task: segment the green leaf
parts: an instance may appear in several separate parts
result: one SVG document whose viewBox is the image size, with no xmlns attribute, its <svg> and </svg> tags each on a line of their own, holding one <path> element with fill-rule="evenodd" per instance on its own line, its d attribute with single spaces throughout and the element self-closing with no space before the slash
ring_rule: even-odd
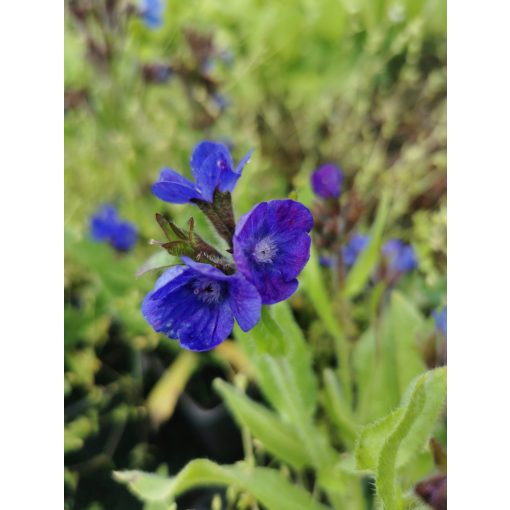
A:
<svg viewBox="0 0 510 510">
<path fill-rule="evenodd" d="M 397 459 L 398 467 L 403 467 L 412 460 L 415 454 L 427 446 L 428 441 L 436 423 L 444 408 L 447 390 L 447 371 L 445 366 L 434 370 L 424 375 L 425 379 L 425 383 L 426 401 L 421 413 L 415 421 L 411 429 L 402 442 Z"/>
<path fill-rule="evenodd" d="M 400 492 L 397 476 L 399 469 L 405 468 L 406 464 L 415 458 L 425 446 L 429 437 L 432 433 L 438 418 L 443 408 L 446 396 L 446 368 L 440 368 L 424 373 L 412 382 L 404 399 L 401 407 L 374 423 L 363 428 L 359 436 L 355 451 L 355 456 L 358 469 L 374 472 L 376 477 L 376 487 L 386 509 L 400 508 Z"/>
<path fill-rule="evenodd" d="M 173 241 L 178 239 L 183 240 L 188 240 L 189 236 L 181 229 L 172 222 L 167 220 L 160 214 L 156 212 L 156 219 L 168 240 L 169 241 Z"/>
<path fill-rule="evenodd" d="M 195 256 L 195 250 L 191 245 L 189 241 L 174 241 L 163 244 L 162 246 L 170 255 L 177 256 L 182 256 L 184 255 L 190 257 L 190 258 Z"/>
<path fill-rule="evenodd" d="M 316 406 L 315 380 L 313 376 L 305 342 L 301 333 L 296 334 L 297 325 L 290 326 L 291 318 L 287 303 L 281 303 L 271 307 L 272 320 L 274 324 L 269 327 L 263 326 L 271 342 L 271 331 L 274 326 L 276 317 L 290 328 L 290 335 L 287 331 L 283 332 L 278 324 L 279 338 L 275 342 L 284 341 L 285 357 L 272 355 L 267 352 L 260 352 L 260 340 L 257 335 L 260 330 L 259 325 L 248 333 L 242 332 L 239 328 L 235 328 L 235 334 L 254 366 L 257 374 L 257 380 L 265 396 L 285 422 L 295 425 L 301 441 L 306 449 L 308 457 L 313 460 L 315 467 L 334 462 L 335 454 L 322 435 L 311 422 Z"/>
<path fill-rule="evenodd" d="M 404 408 L 398 408 L 390 414 L 363 428 L 359 435 L 355 450 L 355 456 L 358 469 L 375 472 L 380 452 L 385 440 L 392 432 L 401 419 L 404 412 Z"/>
<path fill-rule="evenodd" d="M 324 406 L 327 413 L 330 418 L 337 427 L 339 431 L 340 437 L 344 444 L 350 447 L 354 446 L 358 433 L 358 428 L 348 402 L 346 400 L 336 375 L 332 369 L 326 369 L 324 372 Z"/>
<path fill-rule="evenodd" d="M 298 434 L 292 425 L 284 422 L 276 415 L 263 406 L 253 401 L 234 387 L 217 378 L 214 382 L 214 387 L 218 391 L 239 424 L 248 428 L 253 436 L 257 438 L 269 452 L 294 467 L 298 469 L 311 464 Z"/>
<path fill-rule="evenodd" d="M 302 286 L 316 312 L 329 334 L 334 338 L 336 353 L 341 365 L 339 371 L 343 391 L 348 402 L 351 402 L 351 379 L 349 371 L 351 349 L 349 343 L 341 326 L 335 315 L 332 305 L 331 299 L 323 280 L 318 258 L 316 251 L 312 244 L 310 254 L 310 258 L 302 273 L 301 278 Z"/>
<path fill-rule="evenodd" d="M 357 415 L 361 423 L 369 423 L 386 414 L 399 404 L 410 382 L 419 374 L 426 370 L 417 342 L 418 333 L 426 329 L 426 322 L 415 307 L 411 304 L 397 291 L 393 291 L 390 297 L 390 302 L 381 319 L 375 323 L 375 328 L 369 329 L 356 343 L 353 354 L 353 366 L 358 386 L 358 402 Z"/>
<path fill-rule="evenodd" d="M 170 255 L 167 251 L 161 249 L 149 257 L 141 267 L 137 270 L 136 275 L 138 277 L 142 276 L 148 272 L 155 271 L 162 269 L 167 268 L 175 264 L 175 258 Z"/>
<path fill-rule="evenodd" d="M 174 484 L 173 479 L 160 475 L 133 470 L 131 471 L 114 471 L 113 476 L 115 480 L 128 486 L 131 492 L 144 502 L 155 502 L 168 500 L 171 496 Z"/>
<path fill-rule="evenodd" d="M 251 331 L 257 350 L 261 354 L 268 353 L 274 355 L 281 356 L 285 355 L 287 346 L 285 340 L 283 332 L 271 315 L 270 308 L 267 306 L 262 306 L 261 318 L 258 324 Z"/>
<path fill-rule="evenodd" d="M 308 419 L 314 414 L 317 404 L 317 381 L 313 372 L 311 354 L 301 329 L 294 320 L 290 306 L 286 301 L 270 307 L 264 307 L 263 315 L 260 323 L 248 333 L 243 332 L 237 327 L 234 334 L 239 339 L 244 350 L 252 361 L 256 369 L 259 383 L 266 397 L 281 414 L 288 416 L 289 401 L 285 393 L 287 386 L 291 385 L 296 396 L 299 400 L 299 408 L 302 409 Z M 270 344 L 278 344 L 280 348 L 274 349 L 270 348 Z M 281 369 L 282 365 L 286 367 L 286 378 Z M 285 357 L 274 355 L 285 352 Z"/>
<path fill-rule="evenodd" d="M 342 335 L 341 328 L 335 316 L 331 303 L 331 297 L 324 283 L 322 274 L 320 268 L 319 260 L 314 246 L 312 244 L 310 254 L 310 258 L 303 271 L 300 278 L 302 287 L 309 298 L 311 303 L 314 307 L 316 312 L 322 321 L 328 332 L 335 338 Z"/>
<path fill-rule="evenodd" d="M 286 302 L 282 302 L 272 306 L 272 311 L 275 322 L 278 324 L 283 333 L 286 346 L 286 357 L 292 370 L 293 377 L 302 399 L 304 408 L 308 410 L 308 414 L 311 418 L 316 411 L 318 395 L 317 392 L 318 383 L 312 365 L 313 361 L 309 346 L 304 336 L 301 328 L 295 320 L 290 305 Z"/>
<path fill-rule="evenodd" d="M 376 471 L 376 490 L 383 503 L 385 508 L 389 510 L 402 508 L 401 493 L 397 478 L 396 465 L 398 450 L 401 443 L 410 430 L 425 404 L 426 398 L 424 383 L 424 378 L 420 377 L 415 386 L 407 407 L 404 413 L 383 445 L 378 460 Z"/>
<path fill-rule="evenodd" d="M 389 196 L 387 193 L 382 196 L 374 223 L 370 231 L 370 242 L 366 249 L 362 252 L 349 272 L 346 279 L 344 290 L 345 297 L 353 297 L 360 293 L 365 287 L 379 259 L 382 241 L 383 233 L 389 208 Z"/>
<path fill-rule="evenodd" d="M 138 471 L 115 472 L 114 476 L 116 480 L 127 485 L 132 492 L 144 501 L 153 501 L 164 500 L 170 502 L 180 495 L 195 487 L 228 486 L 234 486 L 243 491 L 248 492 L 269 510 L 326 510 L 326 507 L 313 500 L 311 494 L 300 487 L 292 484 L 288 481 L 278 472 L 270 468 L 254 467 L 242 463 L 226 466 L 221 466 L 203 458 L 190 462 L 176 477 L 167 478 Z"/>
<path fill-rule="evenodd" d="M 111 294 L 115 296 L 121 296 L 130 291 L 134 284 L 135 267 L 134 262 L 130 255 L 120 256 L 109 245 L 98 243 L 86 238 L 81 239 L 74 231 L 66 230 L 64 238 L 64 246 L 66 255 L 68 255 L 76 262 L 97 275 L 101 281 L 105 289 Z"/>
</svg>

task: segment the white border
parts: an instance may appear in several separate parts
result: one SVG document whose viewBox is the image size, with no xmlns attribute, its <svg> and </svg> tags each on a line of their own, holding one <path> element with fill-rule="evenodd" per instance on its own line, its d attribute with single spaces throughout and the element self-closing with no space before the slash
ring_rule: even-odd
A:
<svg viewBox="0 0 510 510">
<path fill-rule="evenodd" d="M 448 214 L 448 362 L 449 366 L 448 389 L 448 502 L 451 509 L 482 509 L 503 508 L 509 505 L 508 486 L 508 460 L 510 453 L 509 383 L 510 379 L 510 252 L 509 248 L 510 160 L 510 45 L 509 6 L 508 2 L 449 0 L 448 13 L 448 190 L 449 207 Z"/>
<path fill-rule="evenodd" d="M 0 425 L 2 508 L 60 508 L 62 504 L 63 412 L 62 404 L 63 384 L 62 372 L 63 334 L 62 290 L 63 286 L 63 70 L 62 60 L 63 52 L 64 2 L 23 1 L 1 3 L 0 59 L 2 67 L 0 82 L 1 180 L 0 191 L 1 281 L 2 310 L 0 349 L 0 383 L 2 414 Z"/>
<path fill-rule="evenodd" d="M 2 508 L 58 508 L 62 502 L 62 322 L 63 244 L 62 240 L 63 176 L 62 97 L 63 87 L 63 3 L 26 1 L 3 3 L 0 37 L 1 76 L 0 85 L 1 172 L 0 201 L 2 273 L 2 319 L 0 347 L 2 420 L 0 434 L 2 458 Z M 448 121 L 449 201 L 449 399 L 449 508 L 500 508 L 507 504 L 509 441 L 508 394 L 510 366 L 510 259 L 509 255 L 510 147 L 509 7 L 506 2 L 448 0 L 449 96 Z"/>
</svg>

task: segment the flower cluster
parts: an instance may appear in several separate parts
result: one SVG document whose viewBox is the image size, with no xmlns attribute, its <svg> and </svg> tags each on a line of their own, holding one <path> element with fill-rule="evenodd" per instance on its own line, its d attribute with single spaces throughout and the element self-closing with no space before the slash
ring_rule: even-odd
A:
<svg viewBox="0 0 510 510">
<path fill-rule="evenodd" d="M 163 23 L 163 17 L 165 9 L 165 4 L 163 0 L 140 0 L 140 14 L 144 23 L 148 28 L 152 29 L 156 29 L 160 27 Z"/>
<path fill-rule="evenodd" d="M 135 226 L 127 221 L 121 220 L 115 207 L 111 204 L 105 204 L 96 211 L 91 218 L 90 223 L 90 233 L 93 240 L 100 242 L 107 242 L 118 251 L 122 252 L 126 252 L 131 250 L 137 242 L 138 236 L 137 230 Z"/>
<path fill-rule="evenodd" d="M 251 329 L 259 322 L 262 304 L 273 304 L 289 298 L 298 288 L 297 277 L 308 261 L 311 241 L 309 233 L 313 226 L 313 217 L 306 207 L 293 200 L 275 200 L 258 204 L 235 223 L 230 195 L 253 151 L 248 152 L 236 166 L 227 147 L 220 143 L 205 141 L 196 146 L 192 154 L 190 164 L 194 181 L 190 181 L 173 170 L 167 168 L 162 171 L 159 179 L 153 186 L 153 193 L 164 201 L 177 204 L 190 203 L 198 206 L 221 236 L 227 241 L 231 258 L 210 246 L 194 233 L 192 221 L 188 232 L 181 230 L 172 223 L 164 224 L 162 217 L 157 217 L 169 241 L 160 244 L 173 255 L 180 255 L 184 264 L 167 269 L 158 280 L 153 290 L 145 298 L 142 305 L 143 315 L 155 330 L 178 340 L 183 347 L 196 351 L 210 350 L 229 336 L 236 320 L 243 332 Z"/>
<path fill-rule="evenodd" d="M 332 198 L 337 199 L 340 195 L 342 190 L 342 186 L 344 178 L 342 171 L 334 164 L 326 164 L 314 171 L 311 177 L 312 188 L 315 194 L 320 197 L 326 199 Z"/>
<path fill-rule="evenodd" d="M 354 189 L 349 190 L 346 201 L 343 198 L 344 172 L 332 162 L 321 166 L 312 173 L 310 179 L 311 187 L 317 198 L 313 206 L 313 213 L 315 220 L 316 242 L 320 252 L 320 264 L 336 272 L 339 286 L 343 285 L 346 268 L 351 268 L 370 243 L 370 236 L 358 233 L 354 230 L 363 210 L 363 205 Z M 376 269 L 374 275 L 375 280 L 384 280 L 389 285 L 394 284 L 402 275 L 411 271 L 417 267 L 417 258 L 413 247 L 398 239 L 390 239 L 383 246 L 381 250 L 380 264 Z"/>
<path fill-rule="evenodd" d="M 447 336 L 447 308 L 446 306 L 439 312 L 433 312 L 433 316 L 435 321 L 436 329 L 440 332 L 445 336 Z"/>
</svg>

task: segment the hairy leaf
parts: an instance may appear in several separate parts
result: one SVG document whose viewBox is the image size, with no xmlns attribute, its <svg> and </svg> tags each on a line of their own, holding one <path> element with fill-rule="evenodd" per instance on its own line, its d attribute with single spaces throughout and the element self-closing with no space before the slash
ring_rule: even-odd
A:
<svg viewBox="0 0 510 510">
<path fill-rule="evenodd" d="M 252 467 L 242 463 L 226 466 L 221 466 L 203 458 L 190 462 L 176 477 L 168 478 L 136 471 L 115 472 L 114 476 L 116 480 L 127 485 L 132 492 L 144 501 L 151 501 L 166 500 L 170 503 L 174 499 L 181 494 L 196 487 L 227 486 L 233 486 L 248 492 L 269 510 L 326 510 L 326 507 L 313 500 L 311 494 L 300 487 L 290 483 L 279 473 L 273 469 L 258 467 Z"/>
<path fill-rule="evenodd" d="M 446 368 L 440 368 L 423 373 L 411 383 L 401 407 L 374 423 L 364 427 L 359 436 L 355 452 L 356 461 L 358 469 L 371 471 L 375 473 L 377 491 L 387 509 L 399 508 L 400 500 L 399 486 L 397 479 L 397 470 L 404 468 L 406 464 L 417 456 L 424 447 L 434 428 L 445 401 L 446 395 Z"/>
</svg>

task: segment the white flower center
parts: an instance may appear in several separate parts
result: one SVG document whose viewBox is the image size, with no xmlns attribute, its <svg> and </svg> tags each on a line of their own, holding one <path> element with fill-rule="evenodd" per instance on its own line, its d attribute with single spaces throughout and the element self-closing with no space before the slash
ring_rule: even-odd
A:
<svg viewBox="0 0 510 510">
<path fill-rule="evenodd" d="M 274 240 L 269 236 L 267 236 L 259 241 L 255 246 L 253 251 L 253 255 L 256 261 L 260 263 L 272 263 L 274 259 L 278 252 L 277 246 Z"/>
<path fill-rule="evenodd" d="M 223 289 L 221 283 L 211 280 L 209 281 L 196 281 L 193 285 L 193 292 L 197 297 L 201 301 L 207 304 L 214 304 L 219 302 L 222 296 Z"/>
</svg>

